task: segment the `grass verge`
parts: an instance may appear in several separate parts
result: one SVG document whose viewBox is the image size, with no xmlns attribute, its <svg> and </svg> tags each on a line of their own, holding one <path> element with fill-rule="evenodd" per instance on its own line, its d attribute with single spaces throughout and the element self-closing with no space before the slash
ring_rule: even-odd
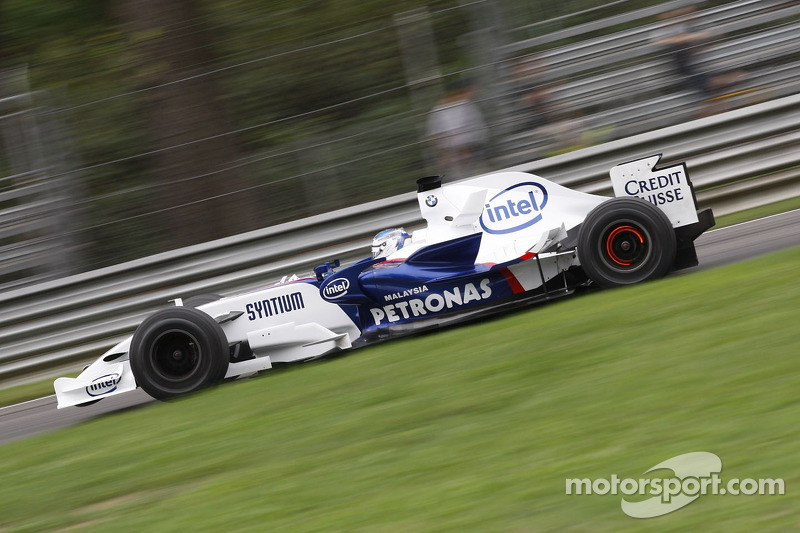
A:
<svg viewBox="0 0 800 533">
<path fill-rule="evenodd" d="M 800 208 L 800 196 L 798 196 L 781 201 L 719 217 L 716 222 L 715 228 L 719 228 L 744 222 L 789 211 Z"/>
<path fill-rule="evenodd" d="M 796 433 L 800 420 L 797 319 L 799 247 L 761 259 L 623 289 L 595 293 L 474 324 L 367 348 L 335 359 L 295 367 L 218 388 L 182 400 L 100 418 L 80 426 L 0 447 L 0 531 L 96 530 L 143 531 L 583 531 L 670 530 L 783 531 L 798 527 L 797 497 L 792 495 L 800 480 Z M 620 496 L 566 496 L 565 478 L 641 478 L 652 465 L 692 450 L 714 452 L 723 459 L 723 478 L 783 478 L 788 492 L 783 496 L 704 496 L 687 507 L 662 517 L 638 521 L 620 511 Z"/>
<path fill-rule="evenodd" d="M 43 381 L 37 381 L 14 386 L 4 389 L 0 389 L 0 407 L 12 405 L 26 401 L 47 396 L 54 394 L 53 383 L 54 379 L 50 378 Z M 74 371 L 71 375 L 77 375 Z"/>
</svg>

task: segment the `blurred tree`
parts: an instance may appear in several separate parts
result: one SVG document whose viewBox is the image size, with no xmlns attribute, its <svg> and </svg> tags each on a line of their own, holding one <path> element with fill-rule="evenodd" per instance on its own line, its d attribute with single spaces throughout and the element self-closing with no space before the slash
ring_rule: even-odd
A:
<svg viewBox="0 0 800 533">
<path fill-rule="evenodd" d="M 241 155 L 233 122 L 228 115 L 227 104 L 218 91 L 213 71 L 215 62 L 205 20 L 194 0 L 111 0 L 113 16 L 120 22 L 134 44 L 136 85 L 144 116 L 150 148 L 148 171 L 164 184 L 156 200 L 163 211 L 162 228 L 169 236 L 172 247 L 183 246 L 242 232 L 260 227 L 255 197 L 248 190 L 255 182 L 231 166 Z"/>
<path fill-rule="evenodd" d="M 75 205 L 83 218 L 72 228 L 82 243 L 84 268 L 96 268 L 163 251 L 188 243 L 203 241 L 405 191 L 422 168 L 415 125 L 422 117 L 410 105 L 393 16 L 396 12 L 427 5 L 431 13 L 443 73 L 466 68 L 461 37 L 469 28 L 467 10 L 461 8 L 462 0 L 408 0 L 401 5 L 385 0 L 26 0 L 2 0 L 0 6 L 0 67 L 28 65 L 30 87 L 53 96 L 53 112 L 69 127 L 66 133 L 73 141 L 74 163 L 69 172 L 84 198 Z M 380 187 L 362 187 L 364 179 L 379 180 Z"/>
</svg>

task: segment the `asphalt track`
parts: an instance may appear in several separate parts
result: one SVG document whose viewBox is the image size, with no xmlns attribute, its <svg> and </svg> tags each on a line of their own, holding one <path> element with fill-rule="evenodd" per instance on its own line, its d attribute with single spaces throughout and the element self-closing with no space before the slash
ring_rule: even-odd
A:
<svg viewBox="0 0 800 533">
<path fill-rule="evenodd" d="M 800 246 L 800 209 L 707 232 L 696 240 L 700 266 L 682 271 L 679 275 L 685 275 L 697 270 L 711 268 L 762 255 L 795 246 Z M 155 401 L 139 389 L 133 392 L 111 397 L 91 406 L 57 410 L 55 396 L 49 396 L 0 409 L 0 445 L 15 440 L 23 439 L 33 435 L 47 433 L 122 411 L 139 408 Z"/>
</svg>

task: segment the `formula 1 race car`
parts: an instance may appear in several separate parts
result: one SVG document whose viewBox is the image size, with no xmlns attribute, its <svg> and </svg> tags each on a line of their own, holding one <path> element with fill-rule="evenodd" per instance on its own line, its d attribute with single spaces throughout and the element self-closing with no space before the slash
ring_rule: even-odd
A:
<svg viewBox="0 0 800 533">
<path fill-rule="evenodd" d="M 659 278 L 674 270 L 698 264 L 693 241 L 715 222 L 710 210 L 697 211 L 693 189 L 684 163 L 657 170 L 660 154 L 614 167 L 610 173 L 616 197 L 608 198 L 575 191 L 522 171 L 493 173 L 443 186 L 439 176 L 418 179 L 418 203 L 427 226 L 407 234 L 401 227 L 379 233 L 373 241 L 373 255 L 341 269 L 337 260 L 317 267 L 313 277 L 293 280 L 232 297 L 210 296 L 180 300 L 146 318 L 131 337 L 110 349 L 76 378 L 59 378 L 54 383 L 59 408 L 87 404 L 140 387 L 156 399 L 169 399 L 225 380 L 269 369 L 274 364 L 309 360 L 397 335 L 472 318 L 484 313 L 563 296 L 590 285 L 613 287 Z"/>
</svg>

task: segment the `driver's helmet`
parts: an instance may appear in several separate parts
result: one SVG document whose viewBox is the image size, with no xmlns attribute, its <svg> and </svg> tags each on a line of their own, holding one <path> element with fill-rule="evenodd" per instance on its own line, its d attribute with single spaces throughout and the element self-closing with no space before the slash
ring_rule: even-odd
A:
<svg viewBox="0 0 800 533">
<path fill-rule="evenodd" d="M 374 237 L 371 250 L 373 258 L 386 257 L 390 255 L 403 247 L 406 239 L 410 237 L 403 228 L 395 228 L 382 231 Z"/>
</svg>

